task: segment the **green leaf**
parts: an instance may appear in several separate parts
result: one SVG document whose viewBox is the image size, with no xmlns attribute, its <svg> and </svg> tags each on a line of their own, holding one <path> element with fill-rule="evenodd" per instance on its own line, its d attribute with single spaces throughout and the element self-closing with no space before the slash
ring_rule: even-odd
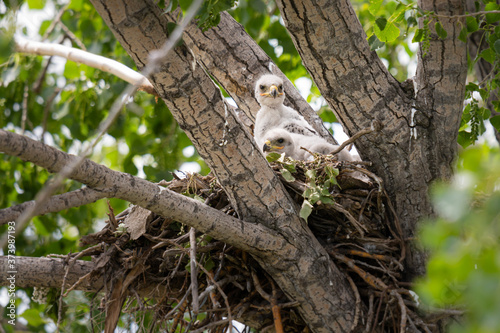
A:
<svg viewBox="0 0 500 333">
<path fill-rule="evenodd" d="M 488 48 L 484 50 L 479 54 L 480 59 L 481 58 L 482 58 L 491 64 L 492 64 L 495 62 L 496 54 L 495 56 L 495 52 L 492 48 Z"/>
<path fill-rule="evenodd" d="M 45 0 L 27 0 L 28 5 L 30 9 L 43 9 L 45 6 Z"/>
<path fill-rule="evenodd" d="M 463 27 L 460 32 L 458 38 L 461 41 L 465 43 L 467 43 L 467 35 L 468 37 L 467 27 Z"/>
<path fill-rule="evenodd" d="M 274 152 L 272 152 L 266 155 L 267 162 L 268 161 L 270 163 L 274 162 L 281 158 L 282 157 L 281 154 Z"/>
<path fill-rule="evenodd" d="M 311 195 L 308 196 L 308 200 L 309 200 L 311 204 L 313 204 L 320 200 L 321 195 L 320 194 L 317 190 L 316 188 L 311 194 Z"/>
<path fill-rule="evenodd" d="M 186 12 L 189 8 L 191 5 L 193 1 L 194 0 L 179 0 L 179 4 L 182 10 L 182 11 Z"/>
<path fill-rule="evenodd" d="M 324 122 L 328 122 L 330 123 L 337 122 L 336 116 L 335 115 L 332 111 L 332 110 L 327 107 L 322 107 L 318 112 L 319 115 L 323 121 Z M 372 48 L 372 45 L 370 41 L 372 38 L 372 37 L 380 43 L 374 34 L 368 40 L 369 43 Z M 385 43 L 381 43 L 381 46 L 385 45 L 383 44 Z M 380 47 L 379 45 L 377 48 Z M 372 50 L 374 50 L 373 47 Z"/>
<path fill-rule="evenodd" d="M 301 207 L 300 213 L 300 217 L 307 221 L 308 218 L 312 212 L 313 205 L 308 201 L 306 200 L 305 199 Z"/>
<path fill-rule="evenodd" d="M 407 19 L 407 24 L 409 27 L 416 26 L 417 26 L 418 23 L 416 18 L 413 16 L 409 16 Z"/>
<path fill-rule="evenodd" d="M 470 33 L 477 31 L 479 28 L 479 24 L 476 18 L 474 17 L 470 17 L 470 16 L 466 18 L 466 21 L 467 31 Z"/>
<path fill-rule="evenodd" d="M 490 121 L 491 125 L 498 131 L 500 131 L 500 115 L 497 115 L 492 117 L 491 116 Z"/>
<path fill-rule="evenodd" d="M 376 16 L 381 7 L 383 0 L 370 0 L 370 3 L 368 7 L 369 12 L 373 15 Z"/>
<path fill-rule="evenodd" d="M 46 321 L 40 316 L 40 312 L 36 309 L 27 309 L 19 316 L 27 320 L 28 324 L 35 327 L 39 326 L 45 323 Z"/>
<path fill-rule="evenodd" d="M 316 188 L 314 187 L 307 187 L 302 196 L 305 198 L 309 198 L 312 194 L 316 192 Z"/>
<path fill-rule="evenodd" d="M 282 168 L 284 169 L 280 169 L 280 172 L 285 180 L 288 182 L 292 182 L 296 180 L 295 179 L 289 170 Z"/>
<path fill-rule="evenodd" d="M 283 168 L 284 168 L 290 172 L 291 173 L 296 173 L 296 168 L 295 161 L 291 160 L 293 161 L 290 163 L 285 163 L 283 164 Z"/>
<path fill-rule="evenodd" d="M 386 44 L 379 40 L 375 34 L 374 34 L 369 37 L 368 42 L 372 51 L 376 50 L 384 46 Z"/>
<path fill-rule="evenodd" d="M 324 167 L 324 169 L 327 174 L 330 178 L 334 178 L 339 175 L 339 170 L 330 165 L 328 165 Z"/>
<path fill-rule="evenodd" d="M 331 198 L 328 196 L 321 196 L 320 201 L 322 202 L 320 203 L 326 204 L 330 204 L 330 205 L 334 203 L 335 201 Z"/>
<path fill-rule="evenodd" d="M 496 40 L 493 46 L 493 48 L 497 54 L 500 54 L 500 39 L 499 39 L 497 40 Z"/>
<path fill-rule="evenodd" d="M 444 40 L 447 36 L 447 32 L 446 31 L 443 27 L 441 23 L 439 21 L 435 23 L 435 26 L 436 32 L 440 38 Z"/>
<path fill-rule="evenodd" d="M 14 48 L 14 39 L 12 34 L 10 33 L 6 33 L 5 29 L 1 27 L 0 32 L 0 64 L 6 63 L 13 52 Z"/>
<path fill-rule="evenodd" d="M 485 15 L 487 23 L 494 24 L 500 21 L 500 13 L 490 13 L 492 14 L 487 14 Z M 485 11 L 497 11 L 500 9 L 500 5 L 497 4 L 493 2 L 492 2 L 485 4 Z"/>
<path fill-rule="evenodd" d="M 305 174 L 307 178 L 314 181 L 316 178 L 316 171 L 312 169 L 308 170 L 307 170 Z"/>
<path fill-rule="evenodd" d="M 421 28 L 417 29 L 414 36 L 412 40 L 413 43 L 421 42 L 423 40 L 424 34 L 424 29 L 419 29 Z"/>
<path fill-rule="evenodd" d="M 387 19 L 383 17 L 380 17 L 375 20 L 375 21 L 377 28 L 378 26 L 379 31 L 383 31 L 386 28 L 387 24 Z"/>
<path fill-rule="evenodd" d="M 471 145 L 474 141 L 470 132 L 464 131 L 460 131 L 458 135 L 458 140 L 457 138 L 458 143 L 463 147 L 461 148 L 466 148 Z"/>
<path fill-rule="evenodd" d="M 65 67 L 64 72 L 64 76 L 69 79 L 73 79 L 78 80 L 81 76 L 81 71 L 80 64 L 78 64 L 72 61 L 67 61 Z"/>
</svg>

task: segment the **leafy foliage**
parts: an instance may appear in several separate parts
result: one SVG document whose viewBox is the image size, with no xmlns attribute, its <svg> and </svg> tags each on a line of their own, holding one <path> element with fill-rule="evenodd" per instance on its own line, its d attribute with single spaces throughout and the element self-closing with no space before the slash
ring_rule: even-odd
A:
<svg viewBox="0 0 500 333">
<path fill-rule="evenodd" d="M 25 31 L 14 27 L 32 19 L 17 12 L 19 22 L 13 22 L 14 12 L 6 11 L 0 18 L 4 24 L 0 33 L 0 127 L 43 141 L 63 151 L 77 154 L 85 143 L 95 136 L 98 125 L 107 115 L 112 104 L 127 85 L 116 77 L 93 68 L 60 59 L 12 53 L 14 32 L 30 39 L 36 38 Z M 143 92 L 138 92 L 126 106 L 103 140 L 96 148 L 90 158 L 113 169 L 144 177 L 155 182 L 172 179 L 172 174 L 185 163 L 197 163 L 204 174 L 209 170 L 194 149 L 189 139 L 179 127 L 163 102 Z M 77 251 L 79 238 L 98 229 L 108 210 L 106 202 L 102 200 L 92 204 L 58 213 L 35 217 L 25 231 L 16 238 L 17 255 L 40 257 L 50 254 L 66 254 Z M 55 15 L 40 24 L 38 36 L 46 35 L 48 41 L 60 42 L 65 39 L 67 45 L 72 45 L 118 61 L 134 69 L 134 64 L 88 1 L 71 0 L 60 20 L 75 36 L 70 40 L 61 25 L 55 25 L 54 29 L 49 29 Z M 12 157 L 1 154 L 0 159 L 0 206 L 4 208 L 32 200 L 40 189 L 52 179 L 52 175 L 40 168 Z M 30 331 L 46 331 L 46 325 L 56 322 L 58 298 L 49 298 L 47 305 L 28 301 L 34 289 L 28 288 L 17 292 L 29 309 L 19 314 L 27 321 Z M 88 304 L 92 295 L 76 292 L 74 303 L 68 307 L 63 324 L 64 330 L 70 332 L 88 332 L 90 328 L 87 315 L 90 311 Z M 23 5 L 31 9 L 42 8 L 50 12 L 53 4 L 56 12 L 66 5 L 66 1 L 29 1 Z M 67 180 L 57 194 L 81 188 L 81 184 Z M 118 210 L 125 210 L 127 203 L 111 198 L 111 205 Z M 0 226 L 0 234 L 5 234 L 5 226 Z M 72 298 L 65 298 L 65 302 L 73 302 Z M 122 323 L 122 327 L 131 324 Z"/>
<path fill-rule="evenodd" d="M 428 265 L 427 277 L 420 282 L 418 290 L 419 294 L 427 305 L 443 307 L 457 307 L 465 310 L 465 322 L 451 328 L 452 332 L 495 332 L 500 326 L 500 319 L 497 315 L 500 311 L 500 193 L 498 189 L 500 174 L 500 154 L 498 150 L 482 146 L 465 151 L 458 162 L 457 172 L 450 184 L 437 184 L 433 191 L 433 199 L 439 218 L 426 223 L 420 233 L 423 244 L 430 250 L 431 256 Z"/>
<path fill-rule="evenodd" d="M 77 153 L 88 139 L 93 137 L 98 124 L 106 117 L 113 102 L 126 84 L 113 76 L 85 66 L 59 60 L 13 53 L 13 33 L 27 35 L 27 30 L 20 21 L 15 22 L 13 12 L 20 6 L 33 10 L 67 7 L 59 23 L 52 30 L 53 16 L 41 23 L 36 38 L 43 36 L 49 41 L 66 43 L 118 61 L 134 69 L 134 64 L 87 0 L 29 0 L 23 1 L 4 1 L 7 11 L 0 10 L 0 127 L 42 140 L 64 151 Z M 440 218 L 422 229 L 422 238 L 434 254 L 429 265 L 429 279 L 424 282 L 419 292 L 425 300 L 440 306 L 469 304 L 468 328 L 472 331 L 486 331 L 499 322 L 493 314 L 500 312 L 498 289 L 500 259 L 497 209 L 500 205 L 496 190 L 499 167 L 497 153 L 483 147 L 469 150 L 460 158 L 457 179 L 467 179 L 477 186 L 453 184 L 436 187 L 435 199 Z M 164 104 L 143 92 L 139 92 L 123 111 L 101 145 L 96 148 L 91 159 L 114 169 L 142 176 L 152 181 L 171 180 L 173 172 L 185 163 L 197 163 L 205 174 L 208 169 L 193 148 L 188 138 L 180 129 Z M 368 36 L 369 43 L 398 80 L 403 81 L 409 76 L 407 64 L 400 61 L 401 54 L 415 60 L 416 52 L 409 42 L 420 43 L 424 55 L 432 38 L 452 38 L 435 13 L 421 11 L 413 0 L 373 0 L 369 2 L 357 0 L 353 3 Z M 485 104 L 500 86 L 498 67 L 500 63 L 500 7 L 496 2 L 484 1 L 486 14 L 467 16 L 458 39 L 465 42 L 472 33 L 483 32 L 482 42 L 487 45 L 470 63 L 471 68 L 479 61 L 485 61 L 493 67 L 492 74 L 482 82 L 469 83 L 466 88 L 467 104 L 464 109 L 458 141 L 464 147 L 472 145 L 485 130 L 485 123 L 489 122 L 500 131 L 500 117 L 491 111 L 500 112 L 500 102 L 492 100 L 493 111 Z M 275 2 L 266 0 L 249 1 L 217 0 L 204 2 L 197 17 L 199 25 L 205 29 L 218 23 L 221 10 L 228 10 L 292 81 L 309 76 L 280 18 Z M 15 240 L 19 255 L 42 256 L 52 253 L 65 254 L 76 250 L 79 237 L 93 232 L 108 210 L 105 201 L 87 206 L 34 218 L 29 227 Z M 2 208 L 32 200 L 36 194 L 53 177 L 44 170 L 3 154 L 0 158 L 0 203 Z M 28 299 L 35 292 L 30 287 L 18 292 L 17 306 L 24 302 L 29 308 L 21 314 L 31 331 L 45 331 L 58 314 L 58 299 L 56 291 L 49 292 L 48 304 L 38 304 Z M 76 292 L 66 299 L 64 329 L 73 332 L 89 331 L 88 312 L 97 318 L 100 311 L 87 305 L 94 295 Z M 336 169 L 332 169 L 318 177 L 312 169 L 308 175 L 308 187 L 304 194 L 301 216 L 306 220 L 315 204 L 331 202 L 328 189 L 335 184 Z M 283 177 L 290 182 L 294 181 L 295 164 L 277 155 Z M 165 11 L 188 9 L 193 0 L 166 1 Z M 335 117 L 329 107 L 322 107 L 319 112 L 325 122 L 336 122 Z M 78 182 L 66 181 L 59 193 L 80 188 Z M 320 98 L 320 93 L 313 83 L 308 99 L 309 103 Z M 126 203 L 111 199 L 116 210 L 125 208 Z M 120 327 L 130 327 L 131 315 L 122 320 Z M 76 36 L 68 39 L 66 28 Z M 0 234 L 5 233 L 5 227 L 0 227 Z"/>
</svg>

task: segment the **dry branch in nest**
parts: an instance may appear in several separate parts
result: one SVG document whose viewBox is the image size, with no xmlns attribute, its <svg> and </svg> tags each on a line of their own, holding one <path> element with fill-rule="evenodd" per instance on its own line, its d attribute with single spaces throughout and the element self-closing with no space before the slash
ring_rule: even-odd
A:
<svg viewBox="0 0 500 333">
<path fill-rule="evenodd" d="M 95 270 L 86 278 L 90 280 L 102 275 L 106 278 L 105 299 L 101 304 L 106 313 L 106 328 L 113 329 L 121 312 L 135 313 L 148 312 L 153 316 L 147 331 L 186 332 L 225 332 L 234 318 L 265 331 L 265 327 L 284 332 L 309 332 L 306 326 L 294 308 L 297 304 L 286 297 L 275 283 L 254 260 L 243 251 L 211 238 L 170 219 L 163 218 L 136 205 L 115 216 L 110 208 L 108 224 L 102 231 L 82 238 L 81 245 L 86 246 L 100 244 L 92 253 L 96 262 Z M 356 297 L 357 309 L 353 327 L 362 327 L 365 332 L 379 331 L 394 332 L 416 331 L 429 332 L 436 324 L 421 316 L 403 275 L 403 261 L 405 257 L 405 242 L 396 216 L 380 179 L 365 168 L 361 162 L 338 162 L 330 156 L 318 156 L 311 162 L 296 161 L 280 158 L 271 164 L 296 202 L 310 227 L 337 266 L 344 271 Z M 228 214 L 236 216 L 224 192 L 214 177 L 192 174 L 183 179 L 175 179 L 164 184 L 171 190 L 187 195 Z"/>
</svg>

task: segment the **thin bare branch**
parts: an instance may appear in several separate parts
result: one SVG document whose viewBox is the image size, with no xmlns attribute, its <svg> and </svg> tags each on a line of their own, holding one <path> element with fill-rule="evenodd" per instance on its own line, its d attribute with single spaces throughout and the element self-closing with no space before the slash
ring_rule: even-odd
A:
<svg viewBox="0 0 500 333">
<path fill-rule="evenodd" d="M 91 188 L 86 187 L 84 188 L 51 197 L 45 204 L 39 207 L 36 213 L 38 215 L 45 215 L 43 214 L 58 212 L 70 208 L 82 206 L 96 201 L 107 196 L 107 192 L 97 191 Z M 11 221 L 15 221 L 26 209 L 35 205 L 35 201 L 30 201 L 0 210 L 0 226 Z"/>
<path fill-rule="evenodd" d="M 196 230 L 192 227 L 189 232 L 190 244 L 189 254 L 190 258 L 191 280 L 191 285 L 193 286 L 192 291 L 192 306 L 194 314 L 198 314 L 199 309 L 198 288 L 197 272 L 196 257 L 196 251 L 197 247 L 196 240 Z"/>
</svg>

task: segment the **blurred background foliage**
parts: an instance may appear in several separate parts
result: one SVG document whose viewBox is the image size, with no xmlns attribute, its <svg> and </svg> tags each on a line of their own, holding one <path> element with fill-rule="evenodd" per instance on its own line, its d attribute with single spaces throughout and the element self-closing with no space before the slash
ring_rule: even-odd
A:
<svg viewBox="0 0 500 333">
<path fill-rule="evenodd" d="M 493 132 L 489 119 L 496 128 L 500 128 L 500 120 L 484 104 L 492 91 L 498 90 L 498 70 L 500 47 L 500 31 L 492 14 L 467 19 L 462 38 L 483 28 L 487 49 L 471 60 L 465 110 L 458 142 L 465 147 L 481 142 L 479 146 L 463 152 L 457 164 L 457 175 L 451 183 L 436 185 L 433 198 L 440 218 L 422 227 L 421 236 L 431 255 L 428 278 L 419 285 L 418 292 L 429 306 L 462 306 L 469 309 L 466 324 L 457 330 L 492 332 L 500 330 L 500 287 L 499 220 L 500 203 L 498 198 L 499 156 L 495 141 L 485 139 L 484 133 Z M 77 154 L 86 142 L 93 137 L 100 122 L 106 117 L 113 102 L 127 85 L 120 79 L 92 68 L 61 59 L 13 53 L 13 36 L 83 48 L 89 51 L 118 61 L 135 69 L 134 64 L 87 0 L 34 0 L 18 1 L 6 0 L 0 3 L 0 127 L 43 141 L 66 152 Z M 90 158 L 113 169 L 142 177 L 151 181 L 170 180 L 178 170 L 210 172 L 187 137 L 178 126 L 163 101 L 139 91 L 127 104 L 120 116 L 94 151 Z M 341 140 L 342 130 L 305 69 L 284 26 L 276 4 L 270 0 L 207 0 L 199 16 L 203 29 L 218 22 L 218 11 L 227 9 L 298 88 L 306 99 L 316 109 L 328 128 Z M 439 37 L 445 37 L 432 14 L 419 11 L 414 1 L 353 0 L 352 3 L 367 34 L 369 43 L 395 78 L 402 82 L 415 75 L 418 41 L 426 46 L 429 25 L 437 29 Z M 16 240 L 17 255 L 40 256 L 78 251 L 78 238 L 100 229 L 108 211 L 106 200 L 97 203 L 35 218 Z M 43 169 L 2 154 L 0 158 L 0 208 L 9 207 L 32 199 L 52 176 Z M 32 288 L 17 291 L 18 312 L 31 332 L 54 331 L 58 307 L 56 290 L 48 294 L 48 305 L 31 302 Z M 89 332 L 90 311 L 100 318 L 97 310 L 89 305 L 92 298 L 97 296 L 74 291 L 65 301 L 65 316 L 60 330 L 71 332 Z M 478 82 L 472 67 L 480 58 L 487 61 L 496 69 L 487 82 Z M 137 331 L 136 319 L 147 323 L 150 319 L 147 314 L 130 314 L 122 316 L 120 328 Z M 184 10 L 190 6 L 191 0 L 158 2 L 167 11 L 179 6 Z M 127 202 L 111 199 L 111 205 L 117 213 L 127 207 Z M 80 188 L 80 184 L 67 180 L 59 193 Z M 477 4 L 491 11 L 499 10 L 495 2 Z M 0 288 L 0 306 L 5 306 L 6 288 Z M 427 21 L 423 28 L 417 29 L 417 19 L 424 16 Z M 55 15 L 63 9 L 60 24 L 52 25 Z M 14 331 L 11 325 L 3 325 L 8 333 Z M 99 329 L 99 322 L 94 322 L 94 329 Z"/>
<path fill-rule="evenodd" d="M 434 220 L 423 223 L 420 232 L 420 238 L 425 248 L 429 250 L 431 255 L 427 268 L 427 276 L 418 283 L 417 290 L 425 305 L 431 308 L 455 308 L 466 310 L 463 322 L 453 324 L 450 331 L 457 332 L 499 332 L 500 328 L 500 248 L 500 157 L 498 147 L 492 148 L 486 145 L 479 145 L 462 152 L 457 162 L 456 171 L 451 182 L 435 184 L 432 194 L 433 200 L 438 217 Z"/>
</svg>

